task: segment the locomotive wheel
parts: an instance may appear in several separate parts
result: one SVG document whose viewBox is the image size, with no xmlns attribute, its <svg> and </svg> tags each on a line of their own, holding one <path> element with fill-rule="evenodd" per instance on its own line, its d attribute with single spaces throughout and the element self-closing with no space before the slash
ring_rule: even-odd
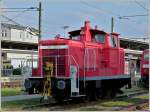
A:
<svg viewBox="0 0 150 112">
<path fill-rule="evenodd" d="M 94 96 L 94 100 L 96 100 L 100 99 L 101 92 L 98 88 L 97 90 L 96 88 Z"/>
<path fill-rule="evenodd" d="M 88 102 L 92 101 L 91 100 L 91 94 L 89 92 L 86 96 L 85 100 Z"/>
<path fill-rule="evenodd" d="M 84 97 L 81 97 L 81 103 L 83 103 L 87 101 L 86 98 L 86 96 L 82 96 Z"/>
<path fill-rule="evenodd" d="M 106 97 L 107 91 L 103 88 L 102 90 L 101 88 L 100 95 L 100 99 L 105 99 Z"/>
<path fill-rule="evenodd" d="M 116 89 L 112 89 L 114 88 L 110 89 L 112 88 L 108 89 L 107 92 L 107 98 L 115 98 L 116 94 Z"/>
<path fill-rule="evenodd" d="M 89 102 L 92 101 L 98 100 L 99 98 L 99 92 L 97 90 L 93 90 L 89 93 L 87 93 L 85 100 Z"/>
<path fill-rule="evenodd" d="M 96 97 L 97 99 L 96 100 L 105 98 L 105 95 L 103 90 L 101 89 L 97 89 L 96 92 Z"/>
<path fill-rule="evenodd" d="M 28 93 L 29 95 L 33 94 L 33 90 L 31 89 L 29 89 Z"/>
<path fill-rule="evenodd" d="M 90 91 L 90 92 L 86 94 L 86 98 L 85 98 L 87 102 L 89 102 L 95 100 L 95 97 L 96 95 L 94 91 Z"/>
<path fill-rule="evenodd" d="M 110 95 L 110 98 L 115 98 L 116 96 L 116 92 L 114 91 L 112 91 Z"/>
<path fill-rule="evenodd" d="M 117 90 L 116 88 L 116 95 L 118 93 L 119 94 L 123 94 L 123 91 L 122 90 L 118 88 Z"/>
<path fill-rule="evenodd" d="M 34 88 L 32 87 L 28 89 L 28 94 L 33 94 L 34 92 Z"/>
<path fill-rule="evenodd" d="M 54 99 L 55 99 L 57 103 L 62 103 L 64 100 L 64 98 L 59 96 L 55 96 Z"/>
<path fill-rule="evenodd" d="M 57 101 L 56 102 L 61 104 L 65 102 L 68 102 L 69 100 L 69 98 L 68 97 L 64 97 L 56 96 L 53 98 Z"/>
</svg>

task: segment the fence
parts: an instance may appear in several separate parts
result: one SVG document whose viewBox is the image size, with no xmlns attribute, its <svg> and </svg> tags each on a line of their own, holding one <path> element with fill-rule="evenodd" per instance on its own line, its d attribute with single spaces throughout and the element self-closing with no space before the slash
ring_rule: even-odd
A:
<svg viewBox="0 0 150 112">
<path fill-rule="evenodd" d="M 8 77 L 1 77 L 1 86 L 2 88 L 11 87 L 11 88 L 16 87 L 23 87 L 23 82 L 22 84 L 23 80 L 23 77 L 21 76 L 10 76 Z"/>
<path fill-rule="evenodd" d="M 1 70 L 2 76 L 11 76 L 13 73 L 13 69 L 3 69 Z"/>
<path fill-rule="evenodd" d="M 13 58 L 9 59 L 9 64 L 7 60 L 7 63 L 3 63 L 2 64 L 2 68 L 1 72 L 2 70 L 1 74 L 2 72 L 1 77 L 2 75 L 1 80 L 1 86 L 2 88 L 9 87 L 13 88 L 14 87 L 20 87 L 24 88 L 24 82 L 26 78 L 30 77 L 32 68 L 33 66 L 34 68 L 37 67 L 37 59 L 36 57 L 33 61 L 33 57 L 28 57 L 26 58 Z M 6 60 L 4 61 L 6 62 Z M 4 62 L 3 60 L 2 62 Z"/>
</svg>

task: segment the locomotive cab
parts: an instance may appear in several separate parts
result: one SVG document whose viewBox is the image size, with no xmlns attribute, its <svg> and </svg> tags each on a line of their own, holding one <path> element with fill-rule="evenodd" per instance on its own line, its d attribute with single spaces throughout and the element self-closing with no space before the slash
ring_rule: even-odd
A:
<svg viewBox="0 0 150 112">
<path fill-rule="evenodd" d="M 141 58 L 140 68 L 141 78 L 141 82 L 142 82 L 144 87 L 149 87 L 149 49 L 145 49 L 147 50 L 144 50 L 142 55 Z"/>
</svg>

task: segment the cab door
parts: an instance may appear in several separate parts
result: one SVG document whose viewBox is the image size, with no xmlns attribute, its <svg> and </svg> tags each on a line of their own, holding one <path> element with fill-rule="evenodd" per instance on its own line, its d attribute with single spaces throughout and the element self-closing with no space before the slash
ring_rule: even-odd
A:
<svg viewBox="0 0 150 112">
<path fill-rule="evenodd" d="M 118 37 L 111 35 L 110 34 L 109 43 L 110 48 L 109 53 L 109 63 L 111 70 L 112 74 L 118 74 L 120 65 L 120 56 L 119 45 L 119 41 Z"/>
</svg>

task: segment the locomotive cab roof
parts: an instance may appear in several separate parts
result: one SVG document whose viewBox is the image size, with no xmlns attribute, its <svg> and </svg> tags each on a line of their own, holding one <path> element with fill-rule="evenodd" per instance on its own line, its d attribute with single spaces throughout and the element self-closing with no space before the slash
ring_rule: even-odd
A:
<svg viewBox="0 0 150 112">
<path fill-rule="evenodd" d="M 91 41 L 96 38 L 94 37 L 98 34 L 104 35 L 103 36 L 105 39 L 106 37 L 107 36 L 111 35 L 116 38 L 120 35 L 119 34 L 114 32 L 110 33 L 106 33 L 106 32 L 97 28 L 97 25 L 94 30 L 94 28 L 91 28 L 90 23 L 90 21 L 85 21 L 84 27 L 83 28 L 82 26 L 80 30 L 76 30 L 69 32 L 68 31 L 69 37 L 70 39 L 82 41 Z M 82 36 L 83 35 L 85 36 Z"/>
<path fill-rule="evenodd" d="M 90 29 L 90 33 L 93 34 L 109 34 L 101 30 L 95 29 Z M 69 36 L 73 36 L 80 35 L 81 31 L 82 30 L 75 30 L 68 33 L 71 35 Z"/>
</svg>

